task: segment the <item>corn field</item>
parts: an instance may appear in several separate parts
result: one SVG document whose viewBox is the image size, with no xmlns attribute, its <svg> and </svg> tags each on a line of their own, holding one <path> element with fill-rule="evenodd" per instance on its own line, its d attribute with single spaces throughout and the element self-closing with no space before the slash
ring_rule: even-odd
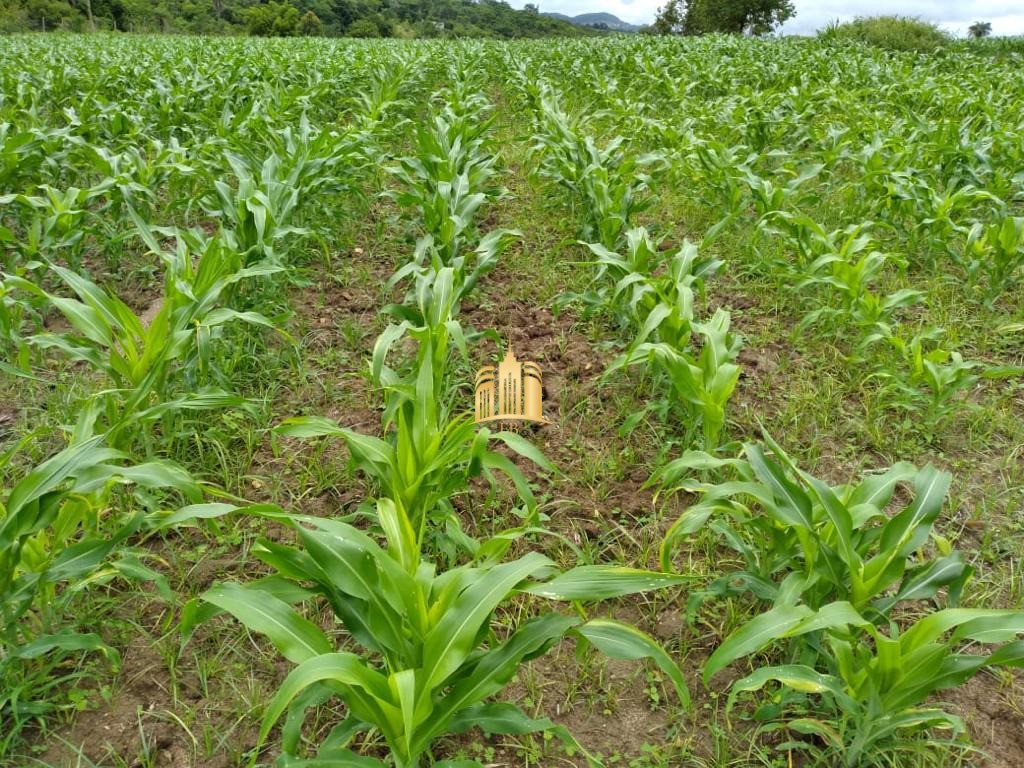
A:
<svg viewBox="0 0 1024 768">
<path fill-rule="evenodd" d="M 534 42 L 264 40 L 92 35 L 0 37 L 0 765 L 349 767 L 1014 766 L 1024 764 L 1024 309 L 1024 85 L 1020 57 L 954 49 L 919 55 L 811 39 L 620 37 Z M 473 421 L 475 372 L 510 348 L 543 370 L 545 426 Z"/>
</svg>

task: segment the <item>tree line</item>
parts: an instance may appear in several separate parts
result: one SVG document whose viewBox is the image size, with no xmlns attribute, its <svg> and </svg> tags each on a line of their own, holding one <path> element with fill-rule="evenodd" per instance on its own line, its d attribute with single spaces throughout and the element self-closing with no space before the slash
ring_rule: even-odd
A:
<svg viewBox="0 0 1024 768">
<path fill-rule="evenodd" d="M 515 9 L 501 0 L 0 0 L 0 32 L 67 30 L 72 31 L 106 30 L 203 34 L 247 34 L 280 37 L 306 35 L 366 37 L 509 37 L 578 36 L 588 32 L 558 19 Z"/>
</svg>

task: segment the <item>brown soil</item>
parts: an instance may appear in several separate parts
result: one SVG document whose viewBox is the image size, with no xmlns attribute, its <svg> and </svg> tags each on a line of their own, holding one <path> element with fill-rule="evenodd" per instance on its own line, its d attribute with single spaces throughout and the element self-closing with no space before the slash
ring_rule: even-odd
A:
<svg viewBox="0 0 1024 768">
<path fill-rule="evenodd" d="M 0 406 L 0 443 L 6 440 L 11 434 L 17 422 L 19 411 L 18 407 L 12 403 L 2 403 Z"/>
<path fill-rule="evenodd" d="M 977 762 L 989 768 L 1018 768 L 1024 765 L 1024 684 L 1017 674 L 1011 686 L 1003 687 L 993 674 L 983 672 L 959 687 L 940 692 L 936 698 L 951 705 L 950 711 L 960 716 L 966 723 L 973 742 L 985 753 Z"/>
<path fill-rule="evenodd" d="M 55 768 L 78 768 L 82 755 L 99 766 L 124 764 L 132 768 L 144 766 L 140 758 L 147 752 L 153 761 L 145 765 L 163 768 L 191 768 L 198 765 L 190 735 L 168 714 L 176 711 L 170 687 L 170 678 L 163 659 L 157 650 L 143 642 L 124 649 L 124 664 L 116 684 L 115 693 L 109 704 L 94 710 L 87 710 L 77 714 L 72 725 L 40 758 L 42 762 Z M 216 704 L 212 705 L 186 690 L 190 708 L 201 716 L 217 722 Z M 201 764 L 207 768 L 226 768 L 233 763 L 225 757 L 206 760 Z M 232 723 L 220 721 L 218 728 L 229 728 Z M 144 734 L 145 748 L 140 734 Z"/>
</svg>

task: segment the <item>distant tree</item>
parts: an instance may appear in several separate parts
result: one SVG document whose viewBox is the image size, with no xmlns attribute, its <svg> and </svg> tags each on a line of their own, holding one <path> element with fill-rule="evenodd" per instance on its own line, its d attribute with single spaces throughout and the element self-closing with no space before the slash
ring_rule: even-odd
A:
<svg viewBox="0 0 1024 768">
<path fill-rule="evenodd" d="M 535 14 L 539 14 L 539 8 L 537 4 L 528 3 L 524 5 L 523 10 L 527 12 Z"/>
<path fill-rule="evenodd" d="M 121 26 L 128 31 L 159 31 L 165 28 L 169 20 L 169 15 L 166 8 L 161 5 L 150 0 L 122 0 L 121 5 L 124 11 Z"/>
<path fill-rule="evenodd" d="M 71 6 L 78 8 L 80 4 L 85 10 L 90 30 L 95 32 L 95 25 L 92 10 L 91 0 L 69 0 Z"/>
<path fill-rule="evenodd" d="M 29 31 L 32 24 L 38 24 L 40 28 L 46 28 L 46 22 L 44 17 L 31 18 L 26 8 L 19 3 L 9 1 L 0 1 L 0 34 Z"/>
<path fill-rule="evenodd" d="M 655 31 L 661 34 L 680 34 L 695 35 L 715 32 L 759 35 L 769 33 L 796 14 L 792 0 L 688 0 L 669 0 L 659 11 L 654 24 Z"/>
<path fill-rule="evenodd" d="M 686 11 L 684 0 L 669 0 L 666 4 L 658 9 L 657 15 L 652 27 L 654 33 L 662 35 L 676 35 L 684 33 L 684 19 Z"/>
<path fill-rule="evenodd" d="M 367 17 L 370 20 L 376 25 L 379 37 L 385 38 L 394 36 L 395 30 L 394 18 L 382 13 L 378 13 Z"/>
<path fill-rule="evenodd" d="M 27 16 L 27 21 L 42 28 L 49 29 L 57 28 L 72 16 L 78 16 L 78 12 L 69 4 L 58 0 L 29 0 L 25 6 L 25 12 Z"/>
<path fill-rule="evenodd" d="M 924 52 L 937 50 L 951 43 L 953 38 L 933 23 L 915 17 L 888 16 L 860 17 L 848 22 L 832 24 L 819 33 L 819 38 L 828 41 L 852 40 L 874 46 L 891 50 Z"/>
<path fill-rule="evenodd" d="M 370 18 L 360 18 L 351 23 L 346 29 L 345 34 L 347 37 L 358 38 L 377 38 L 381 36 L 378 26 Z"/>
<path fill-rule="evenodd" d="M 992 31 L 992 26 L 990 22 L 977 21 L 968 27 L 968 33 L 971 38 L 980 39 L 989 36 Z"/>
<path fill-rule="evenodd" d="M 390 3 L 390 8 L 397 16 L 400 21 L 414 22 L 422 19 L 426 12 L 425 6 L 417 0 L 396 0 Z"/>
<path fill-rule="evenodd" d="M 299 9 L 287 2 L 278 2 L 272 0 L 266 4 L 250 7 L 246 12 L 246 17 L 249 33 L 258 36 L 288 37 L 297 35 L 300 18 Z"/>
<path fill-rule="evenodd" d="M 359 17 L 358 11 L 351 0 L 335 0 L 331 4 L 336 22 L 342 30 L 346 29 L 349 25 Z"/>
<path fill-rule="evenodd" d="M 323 34 L 323 24 L 319 17 L 312 11 L 308 11 L 300 18 L 298 26 L 298 34 L 305 36 L 319 36 Z"/>
</svg>

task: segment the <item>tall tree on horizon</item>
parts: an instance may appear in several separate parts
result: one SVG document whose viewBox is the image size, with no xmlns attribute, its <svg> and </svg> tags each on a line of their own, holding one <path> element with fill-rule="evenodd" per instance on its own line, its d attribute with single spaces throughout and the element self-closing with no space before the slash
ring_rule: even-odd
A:
<svg viewBox="0 0 1024 768">
<path fill-rule="evenodd" d="M 989 36 L 992 31 L 992 26 L 990 22 L 976 21 L 968 27 L 968 33 L 971 38 L 980 39 Z"/>
<path fill-rule="evenodd" d="M 658 34 L 678 34 L 695 35 L 718 32 L 724 33 L 760 35 L 770 33 L 796 14 L 792 0 L 668 0 L 665 6 L 659 9 L 653 28 Z"/>
</svg>

